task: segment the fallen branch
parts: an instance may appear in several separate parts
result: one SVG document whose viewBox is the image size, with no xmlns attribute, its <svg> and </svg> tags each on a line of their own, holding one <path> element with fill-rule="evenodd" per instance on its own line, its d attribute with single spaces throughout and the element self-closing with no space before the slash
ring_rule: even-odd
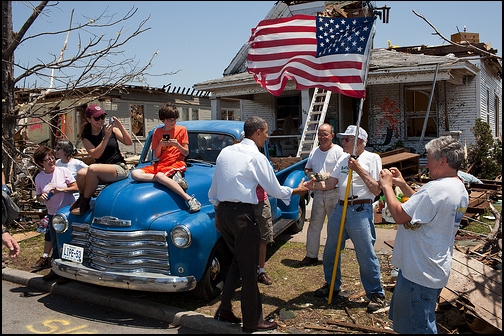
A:
<svg viewBox="0 0 504 336">
<path fill-rule="evenodd" d="M 337 332 L 348 333 L 348 330 L 346 329 L 337 328 L 331 327 L 327 327 L 315 325 L 308 324 L 303 328 L 307 329 L 322 330 L 332 332 Z"/>
<path fill-rule="evenodd" d="M 380 333 L 393 334 L 398 334 L 398 333 L 392 330 L 374 327 L 370 327 L 362 325 L 346 323 L 347 322 L 340 322 L 332 320 L 328 320 L 327 323 L 330 324 L 347 327 L 348 328 L 355 329 L 363 331 L 367 331 Z"/>
<path fill-rule="evenodd" d="M 345 311 L 354 324 L 356 324 L 356 320 L 355 319 L 351 314 L 348 308 L 349 307 L 344 307 Z"/>
<path fill-rule="evenodd" d="M 501 223 L 501 215 L 491 203 L 489 203 L 489 206 L 490 210 L 494 216 L 495 218 L 495 223 L 493 228 L 489 235 L 488 235 L 487 239 L 491 242 L 495 241 L 496 239 L 497 234 L 498 234 Z"/>
</svg>

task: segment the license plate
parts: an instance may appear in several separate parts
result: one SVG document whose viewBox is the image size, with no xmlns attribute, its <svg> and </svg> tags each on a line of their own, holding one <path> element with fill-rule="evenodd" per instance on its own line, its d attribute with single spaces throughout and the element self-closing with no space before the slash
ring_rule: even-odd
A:
<svg viewBox="0 0 504 336">
<path fill-rule="evenodd" d="M 65 260 L 74 261 L 72 262 L 82 263 L 83 261 L 84 249 L 81 247 L 71 245 L 64 243 L 63 246 L 62 254 L 61 258 Z"/>
</svg>

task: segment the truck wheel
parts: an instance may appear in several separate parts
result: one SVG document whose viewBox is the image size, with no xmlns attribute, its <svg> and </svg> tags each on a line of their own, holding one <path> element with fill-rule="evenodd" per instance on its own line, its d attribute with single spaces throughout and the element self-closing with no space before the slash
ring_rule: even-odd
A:
<svg viewBox="0 0 504 336">
<path fill-rule="evenodd" d="M 211 300 L 217 297 L 221 293 L 228 271 L 231 261 L 231 253 L 223 240 L 219 240 L 213 250 L 204 274 L 193 291 L 193 295 L 198 299 L 207 300 Z"/>
<path fill-rule="evenodd" d="M 304 225 L 306 218 L 306 202 L 304 197 L 300 197 L 300 199 L 298 207 L 298 219 L 290 226 L 288 230 L 292 233 L 297 233 L 303 230 Z"/>
</svg>

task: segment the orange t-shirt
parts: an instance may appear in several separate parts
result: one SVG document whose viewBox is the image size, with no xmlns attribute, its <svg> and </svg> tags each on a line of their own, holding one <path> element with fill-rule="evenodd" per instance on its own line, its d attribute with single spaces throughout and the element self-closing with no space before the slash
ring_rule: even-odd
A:
<svg viewBox="0 0 504 336">
<path fill-rule="evenodd" d="M 159 172 L 162 172 L 169 176 L 173 175 L 177 171 L 185 172 L 186 166 L 184 159 L 185 157 L 176 146 L 163 146 L 167 148 L 162 148 L 161 156 L 159 157 L 159 161 L 150 166 L 143 167 L 142 169 L 147 173 L 155 174 Z M 152 150 L 155 151 L 157 146 L 161 145 L 160 142 L 164 134 L 169 134 L 171 139 L 177 139 L 178 143 L 182 145 L 186 145 L 189 143 L 187 129 L 183 126 L 175 125 L 173 129 L 167 131 L 162 128 L 156 128 L 152 137 Z"/>
</svg>

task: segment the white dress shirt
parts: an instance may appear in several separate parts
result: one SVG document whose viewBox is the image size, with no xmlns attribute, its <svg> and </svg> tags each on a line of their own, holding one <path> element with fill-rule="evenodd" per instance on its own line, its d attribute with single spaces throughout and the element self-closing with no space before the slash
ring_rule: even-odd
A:
<svg viewBox="0 0 504 336">
<path fill-rule="evenodd" d="M 292 192 L 292 188 L 280 185 L 273 169 L 265 155 L 259 151 L 254 141 L 245 137 L 240 143 L 234 145 L 228 146 L 221 150 L 216 162 L 216 167 L 211 186 L 208 194 L 209 200 L 215 207 L 221 202 L 238 202 L 254 204 L 258 203 L 256 192 L 256 188 L 259 183 L 270 196 L 281 200 L 287 205 L 289 205 Z"/>
</svg>

